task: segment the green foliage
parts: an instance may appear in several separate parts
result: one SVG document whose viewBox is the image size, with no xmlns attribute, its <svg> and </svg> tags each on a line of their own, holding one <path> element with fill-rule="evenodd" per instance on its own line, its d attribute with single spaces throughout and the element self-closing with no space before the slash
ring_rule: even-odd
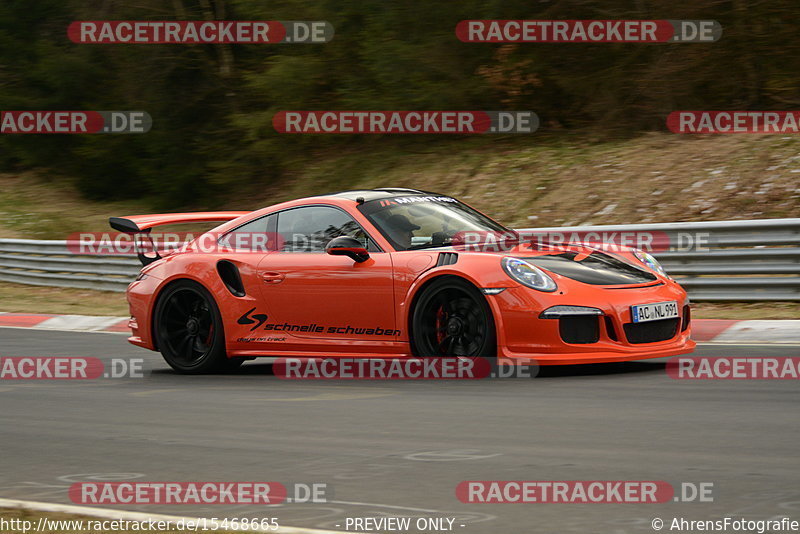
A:
<svg viewBox="0 0 800 534">
<path fill-rule="evenodd" d="M 214 205 L 224 194 L 285 181 L 291 165 L 309 163 L 316 155 L 344 147 L 365 150 L 444 142 L 441 138 L 278 135 L 271 126 L 276 111 L 298 109 L 533 109 L 542 119 L 542 134 L 589 128 L 604 136 L 664 129 L 664 117 L 674 109 L 796 109 L 800 99 L 796 75 L 800 62 L 796 0 L 761 2 L 705 0 L 645 0 L 532 2 L 525 0 L 402 1 L 370 0 L 136 0 L 4 0 L 0 5 L 0 107 L 5 110 L 146 110 L 154 119 L 148 135 L 94 136 L 22 135 L 0 137 L 0 169 L 51 168 L 77 185 L 90 198 L 150 197 L 162 208 L 178 208 L 190 204 Z M 213 18 L 231 20 L 328 20 L 337 31 L 332 42 L 321 45 L 82 45 L 68 41 L 65 28 L 74 20 L 175 20 Z M 721 40 L 713 44 L 533 44 L 505 45 L 461 43 L 453 32 L 460 19 L 569 19 L 717 19 L 725 29 Z"/>
</svg>

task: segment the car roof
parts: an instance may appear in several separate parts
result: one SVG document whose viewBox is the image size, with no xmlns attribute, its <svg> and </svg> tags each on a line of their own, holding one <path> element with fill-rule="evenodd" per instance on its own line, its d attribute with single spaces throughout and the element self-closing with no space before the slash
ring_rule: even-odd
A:
<svg viewBox="0 0 800 534">
<path fill-rule="evenodd" d="M 405 196 L 416 196 L 437 195 L 436 193 L 408 188 L 388 188 L 365 189 L 357 190 L 350 190 L 331 193 L 319 196 L 342 198 L 355 201 L 360 198 L 363 198 L 365 202 L 392 197 L 400 195 Z"/>
</svg>

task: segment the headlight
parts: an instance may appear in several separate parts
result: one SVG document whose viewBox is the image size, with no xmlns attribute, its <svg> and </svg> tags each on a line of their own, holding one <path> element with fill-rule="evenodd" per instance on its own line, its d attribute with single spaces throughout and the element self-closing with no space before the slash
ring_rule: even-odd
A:
<svg viewBox="0 0 800 534">
<path fill-rule="evenodd" d="M 513 279 L 526 286 L 540 291 L 551 292 L 556 290 L 557 286 L 553 279 L 540 269 L 528 262 L 519 258 L 505 257 L 502 261 L 502 266 L 505 272 Z"/>
<path fill-rule="evenodd" d="M 634 249 L 633 253 L 638 260 L 645 265 L 651 269 L 663 275 L 668 277 L 666 272 L 656 258 L 650 254 L 642 250 L 638 249 Z"/>
</svg>

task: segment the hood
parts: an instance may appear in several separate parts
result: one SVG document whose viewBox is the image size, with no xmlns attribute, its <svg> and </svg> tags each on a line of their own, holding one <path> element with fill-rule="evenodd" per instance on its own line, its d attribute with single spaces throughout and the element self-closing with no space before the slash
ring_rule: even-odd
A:
<svg viewBox="0 0 800 534">
<path fill-rule="evenodd" d="M 658 277 L 649 271 L 631 264 L 617 257 L 601 251 L 594 251 L 590 253 L 569 251 L 553 252 L 548 253 L 516 256 L 544 270 L 584 283 L 594 285 L 624 285 L 641 284 L 656 281 Z"/>
</svg>

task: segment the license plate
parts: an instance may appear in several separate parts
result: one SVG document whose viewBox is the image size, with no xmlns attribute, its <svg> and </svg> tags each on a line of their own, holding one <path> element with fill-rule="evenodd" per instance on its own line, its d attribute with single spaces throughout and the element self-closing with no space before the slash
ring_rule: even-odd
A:
<svg viewBox="0 0 800 534">
<path fill-rule="evenodd" d="M 675 301 L 637 305 L 631 306 L 632 322 L 639 323 L 664 319 L 679 317 L 677 302 Z"/>
</svg>

